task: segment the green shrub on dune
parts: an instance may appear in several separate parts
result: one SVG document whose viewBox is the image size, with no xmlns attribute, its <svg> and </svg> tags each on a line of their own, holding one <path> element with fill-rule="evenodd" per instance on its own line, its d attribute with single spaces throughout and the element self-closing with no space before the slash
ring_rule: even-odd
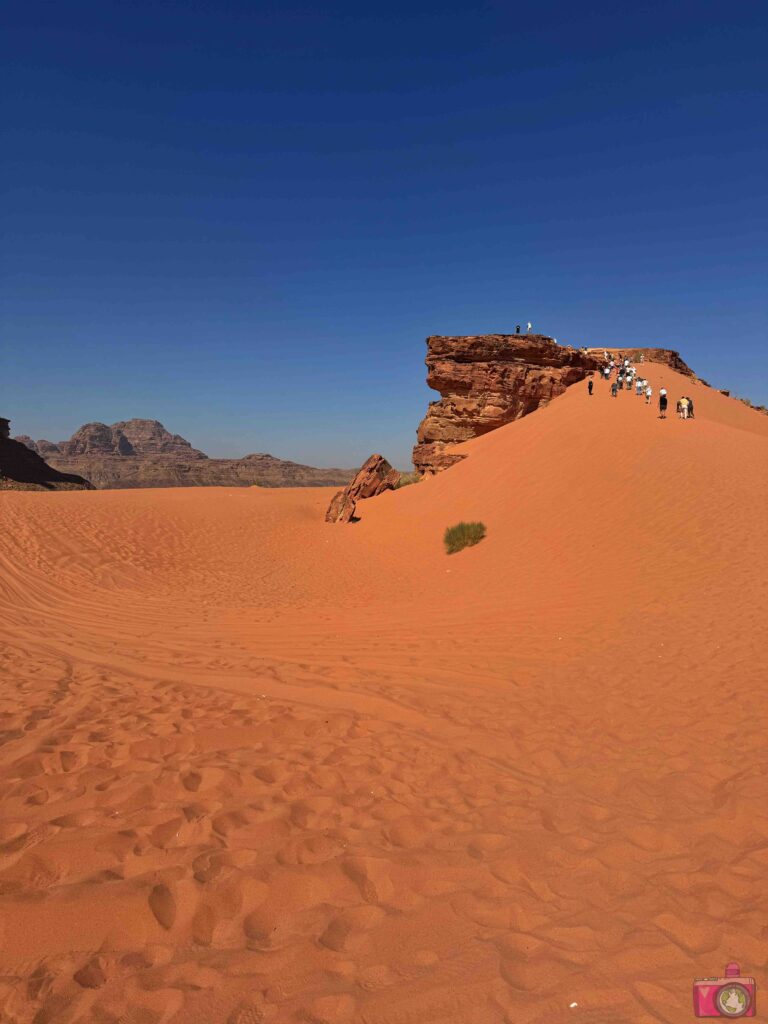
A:
<svg viewBox="0 0 768 1024">
<path fill-rule="evenodd" d="M 444 541 L 448 554 L 456 553 L 466 547 L 479 543 L 486 536 L 486 528 L 484 524 L 479 522 L 461 522 L 445 530 Z"/>
<path fill-rule="evenodd" d="M 419 472 L 415 471 L 413 472 L 401 473 L 399 481 L 396 486 L 396 490 L 421 481 L 422 476 Z"/>
</svg>

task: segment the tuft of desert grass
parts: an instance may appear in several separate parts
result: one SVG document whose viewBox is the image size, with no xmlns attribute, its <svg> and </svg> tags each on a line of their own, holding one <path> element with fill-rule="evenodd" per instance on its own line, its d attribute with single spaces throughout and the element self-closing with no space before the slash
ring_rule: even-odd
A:
<svg viewBox="0 0 768 1024">
<path fill-rule="evenodd" d="M 480 522 L 461 522 L 445 530 L 444 541 L 448 554 L 456 553 L 466 547 L 476 545 L 486 536 L 486 526 Z"/>
<path fill-rule="evenodd" d="M 397 484 L 397 489 L 416 483 L 420 482 L 423 476 L 417 471 L 406 473 L 401 473 L 399 481 Z"/>
</svg>

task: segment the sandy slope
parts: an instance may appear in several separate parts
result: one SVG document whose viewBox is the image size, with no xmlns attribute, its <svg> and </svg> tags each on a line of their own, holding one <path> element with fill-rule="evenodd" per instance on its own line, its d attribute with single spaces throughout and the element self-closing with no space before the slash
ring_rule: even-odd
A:
<svg viewBox="0 0 768 1024">
<path fill-rule="evenodd" d="M 583 384 L 529 418 L 466 445 L 470 458 L 441 476 L 360 505 L 361 522 L 346 528 L 321 522 L 331 491 L 195 490 L 0 495 L 0 596 L 3 626 L 0 756 L 0 1020 L 25 1023 L 188 1024 L 308 1021 L 369 1024 L 677 1023 L 690 1018 L 690 980 L 719 972 L 730 958 L 763 980 L 768 966 L 768 782 L 765 626 L 768 419 L 663 367 L 652 367 L 653 387 L 694 395 L 697 420 L 663 422 L 633 394 L 612 399 L 601 381 L 590 400 Z M 444 527 L 462 518 L 482 518 L 489 532 L 483 544 L 448 559 L 440 545 Z"/>
</svg>

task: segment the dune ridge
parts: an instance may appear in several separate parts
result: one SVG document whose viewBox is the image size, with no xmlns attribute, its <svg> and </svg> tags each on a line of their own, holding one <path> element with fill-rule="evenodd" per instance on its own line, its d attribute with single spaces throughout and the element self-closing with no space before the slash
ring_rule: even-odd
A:
<svg viewBox="0 0 768 1024">
<path fill-rule="evenodd" d="M 652 1024 L 689 1019 L 692 977 L 717 973 L 733 958 L 754 975 L 767 968 L 765 872 L 768 854 L 765 678 L 767 419 L 666 366 L 652 363 L 652 383 L 669 388 L 673 417 L 664 422 L 638 397 L 579 384 L 538 412 L 461 446 L 466 458 L 442 474 L 360 504 L 361 522 L 341 527 L 322 522 L 332 490 L 194 489 L 1 494 L 0 618 L 4 640 L 0 778 L 5 794 L 0 836 L 0 1017 L 12 1024 L 195 1024 L 273 1021 L 481 1024 Z M 442 548 L 443 529 L 459 519 L 480 519 L 489 530 L 482 544 L 448 558 Z M 673 418 L 678 393 L 695 397 L 695 422 Z"/>
</svg>

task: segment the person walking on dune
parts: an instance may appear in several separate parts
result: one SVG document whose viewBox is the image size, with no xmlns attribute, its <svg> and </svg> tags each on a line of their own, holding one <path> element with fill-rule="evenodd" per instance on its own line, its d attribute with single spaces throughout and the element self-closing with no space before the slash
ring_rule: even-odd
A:
<svg viewBox="0 0 768 1024">
<path fill-rule="evenodd" d="M 643 382 L 642 378 L 638 378 L 636 382 L 636 395 L 639 396 L 642 394 Z"/>
<path fill-rule="evenodd" d="M 694 408 L 693 401 L 689 395 L 687 399 L 688 403 L 688 407 L 687 418 L 692 420 L 694 417 Z"/>
<path fill-rule="evenodd" d="M 617 397 L 618 389 L 618 384 L 616 380 L 615 379 L 611 386 L 611 394 L 613 398 Z"/>
<path fill-rule="evenodd" d="M 666 413 L 668 401 L 666 388 L 662 388 L 660 391 L 659 400 L 659 411 L 661 419 L 666 419 Z"/>
<path fill-rule="evenodd" d="M 684 420 L 688 418 L 688 400 L 686 397 L 682 397 L 679 401 L 679 410 L 680 418 Z"/>
<path fill-rule="evenodd" d="M 594 386 L 592 378 L 590 378 L 588 382 L 588 392 L 589 396 L 592 396 L 593 392 L 593 386 Z"/>
<path fill-rule="evenodd" d="M 652 396 L 652 388 L 650 384 L 648 384 L 645 390 L 646 401 L 646 405 L 650 405 Z"/>
</svg>

